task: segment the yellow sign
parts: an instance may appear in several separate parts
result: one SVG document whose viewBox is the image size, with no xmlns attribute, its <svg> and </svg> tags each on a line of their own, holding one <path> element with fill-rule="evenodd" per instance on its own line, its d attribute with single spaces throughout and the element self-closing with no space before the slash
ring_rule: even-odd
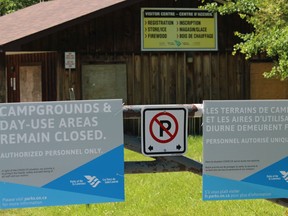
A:
<svg viewBox="0 0 288 216">
<path fill-rule="evenodd" d="M 172 51 L 183 51 L 218 50 L 217 41 L 217 15 L 208 11 L 196 9 L 164 8 L 141 8 L 141 51 L 157 51 L 161 50 Z"/>
</svg>

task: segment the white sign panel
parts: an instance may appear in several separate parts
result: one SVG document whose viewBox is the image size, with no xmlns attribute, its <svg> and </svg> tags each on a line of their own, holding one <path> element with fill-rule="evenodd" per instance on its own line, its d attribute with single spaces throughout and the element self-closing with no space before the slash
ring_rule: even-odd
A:
<svg viewBox="0 0 288 216">
<path fill-rule="evenodd" d="M 75 52 L 65 52 L 65 69 L 75 69 L 76 67 L 76 56 Z"/>
<path fill-rule="evenodd" d="M 204 117 L 203 121 L 204 141 L 203 186 L 203 200 L 224 200 L 247 199 L 257 199 L 288 198 L 288 100 L 278 100 L 252 101 L 248 101 L 204 101 Z"/>
<path fill-rule="evenodd" d="M 156 156 L 179 155 L 184 154 L 186 150 L 187 128 L 187 109 L 182 107 L 170 106 L 150 106 L 142 109 L 142 154 L 149 156 Z"/>
<path fill-rule="evenodd" d="M 89 100 L 85 101 L 54 102 L 28 103 L 18 103 L 0 104 L 0 209 L 80 204 L 124 201 L 124 159 L 122 100 Z"/>
</svg>

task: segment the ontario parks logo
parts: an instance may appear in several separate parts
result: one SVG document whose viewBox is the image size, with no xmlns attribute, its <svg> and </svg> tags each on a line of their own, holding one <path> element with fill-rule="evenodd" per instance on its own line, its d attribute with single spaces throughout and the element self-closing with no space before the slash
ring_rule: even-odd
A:
<svg viewBox="0 0 288 216">
<path fill-rule="evenodd" d="M 95 188 L 102 182 L 95 176 L 85 175 L 87 176 L 84 176 L 89 184 L 94 188 Z"/>
<path fill-rule="evenodd" d="M 280 171 L 281 174 L 283 179 L 288 183 L 288 172 L 286 171 Z"/>
</svg>

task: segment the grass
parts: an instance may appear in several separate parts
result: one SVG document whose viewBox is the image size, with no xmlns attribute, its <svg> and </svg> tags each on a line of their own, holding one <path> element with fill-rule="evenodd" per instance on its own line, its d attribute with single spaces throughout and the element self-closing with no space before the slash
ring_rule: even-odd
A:
<svg viewBox="0 0 288 216">
<path fill-rule="evenodd" d="M 125 175 L 125 184 L 126 200 L 122 203 L 112 203 L 84 205 L 77 205 L 57 207 L 51 207 L 5 210 L 0 211 L 1 216 L 58 216 L 98 216 L 155 216 L 189 216 L 219 216 L 217 215 L 226 216 L 263 216 L 288 216 L 288 212 L 286 208 L 264 200 L 224 201 L 202 201 L 202 180 L 200 176 L 187 172 L 180 172 L 178 173 L 135 174 Z M 202 160 L 202 137 L 189 137 L 189 146 L 187 156 L 199 161 Z M 125 160 L 146 160 L 148 158 L 125 149 Z"/>
</svg>

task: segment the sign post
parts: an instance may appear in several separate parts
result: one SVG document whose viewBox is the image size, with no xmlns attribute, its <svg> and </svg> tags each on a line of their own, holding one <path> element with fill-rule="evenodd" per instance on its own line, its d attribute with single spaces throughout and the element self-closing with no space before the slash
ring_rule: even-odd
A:
<svg viewBox="0 0 288 216">
<path fill-rule="evenodd" d="M 80 101 L 33 103 L 0 104 L 0 209 L 33 207 L 93 203 L 124 201 L 124 164 L 123 123 L 122 100 L 92 100 L 90 101 Z"/>
<path fill-rule="evenodd" d="M 288 100 L 282 100 L 276 101 L 268 100 L 266 101 L 204 101 L 204 122 L 203 126 L 204 136 L 203 143 L 204 141 L 203 186 L 203 200 L 224 200 L 247 199 L 261 199 L 284 198 L 288 197 L 288 131 Z"/>
<path fill-rule="evenodd" d="M 142 154 L 149 156 L 156 156 L 179 155 L 184 154 L 186 151 L 187 127 L 187 110 L 186 108 L 174 106 L 175 107 L 163 106 L 150 106 L 142 108 Z"/>
</svg>

